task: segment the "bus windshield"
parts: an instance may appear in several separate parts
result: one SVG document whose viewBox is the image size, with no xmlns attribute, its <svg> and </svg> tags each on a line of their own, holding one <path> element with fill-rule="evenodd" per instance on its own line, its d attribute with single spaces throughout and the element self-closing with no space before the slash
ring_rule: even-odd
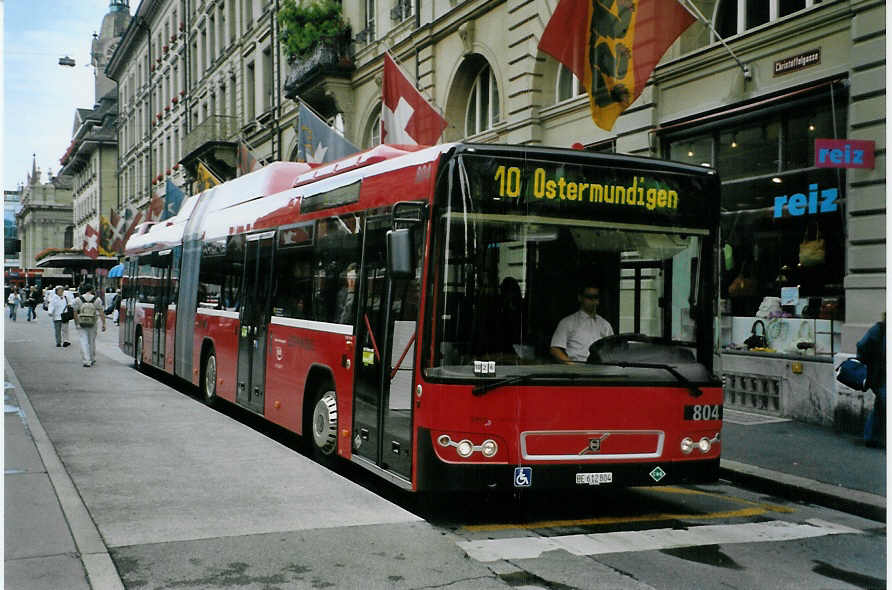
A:
<svg viewBox="0 0 892 590">
<path fill-rule="evenodd" d="M 437 209 L 434 225 L 436 250 L 428 300 L 432 307 L 425 372 L 428 379 L 487 380 L 517 377 L 648 382 L 707 381 L 711 364 L 704 359 L 702 340 L 712 336 L 694 312 L 701 297 L 709 298 L 709 268 L 703 268 L 704 249 L 710 240 L 708 229 L 656 224 L 618 222 L 614 220 L 574 218 L 525 207 L 485 204 L 486 198 L 473 190 L 473 174 L 469 183 L 456 182 L 450 206 Z M 556 329 L 563 319 L 584 311 L 583 298 L 593 292 L 600 292 L 595 310 L 598 326 L 610 325 L 590 348 L 575 349 L 569 362 L 558 360 L 553 351 Z"/>
</svg>

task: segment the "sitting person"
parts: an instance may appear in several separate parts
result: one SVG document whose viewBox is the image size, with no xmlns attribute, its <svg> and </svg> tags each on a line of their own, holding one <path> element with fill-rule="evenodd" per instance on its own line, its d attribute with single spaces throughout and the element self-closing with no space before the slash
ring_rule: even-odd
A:
<svg viewBox="0 0 892 590">
<path fill-rule="evenodd" d="M 589 285 L 581 288 L 577 296 L 580 306 L 578 311 L 562 319 L 558 324 L 550 344 L 550 354 L 557 360 L 564 363 L 579 362 L 586 362 L 589 355 L 589 348 L 596 340 L 615 334 L 609 322 L 597 313 L 597 309 L 600 298 L 600 289 L 596 286 Z"/>
</svg>

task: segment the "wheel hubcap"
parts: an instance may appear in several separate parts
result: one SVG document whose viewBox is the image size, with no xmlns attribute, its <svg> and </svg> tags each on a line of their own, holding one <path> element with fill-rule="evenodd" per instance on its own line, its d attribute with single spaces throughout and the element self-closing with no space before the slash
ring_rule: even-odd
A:
<svg viewBox="0 0 892 590">
<path fill-rule="evenodd" d="M 314 409 L 313 420 L 313 432 L 314 442 L 318 450 L 326 455 L 333 453 L 335 447 L 337 430 L 337 409 L 336 398 L 334 392 L 327 392 L 318 400 Z"/>
<path fill-rule="evenodd" d="M 205 397 L 210 400 L 215 396 L 216 368 L 216 360 L 214 355 L 210 355 L 207 360 L 205 375 Z"/>
</svg>

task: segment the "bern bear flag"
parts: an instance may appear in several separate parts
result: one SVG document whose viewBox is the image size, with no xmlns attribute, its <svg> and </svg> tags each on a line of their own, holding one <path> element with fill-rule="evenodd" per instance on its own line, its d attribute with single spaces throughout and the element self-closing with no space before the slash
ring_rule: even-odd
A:
<svg viewBox="0 0 892 590">
<path fill-rule="evenodd" d="M 611 130 L 617 118 L 641 94 L 652 71 L 667 49 L 695 19 L 677 0 L 560 0 L 542 35 L 538 46 L 540 50 L 552 56 L 575 74 L 587 92 L 593 120 L 601 129 Z"/>
</svg>

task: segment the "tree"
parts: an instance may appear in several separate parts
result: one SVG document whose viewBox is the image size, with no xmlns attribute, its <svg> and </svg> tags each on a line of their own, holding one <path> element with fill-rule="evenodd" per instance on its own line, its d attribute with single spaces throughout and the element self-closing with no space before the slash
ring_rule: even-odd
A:
<svg viewBox="0 0 892 590">
<path fill-rule="evenodd" d="M 279 21 L 281 40 L 286 53 L 290 59 L 306 57 L 320 40 L 337 38 L 347 31 L 349 26 L 343 17 L 340 3 L 333 0 L 284 0 L 280 6 L 278 17 Z"/>
</svg>

